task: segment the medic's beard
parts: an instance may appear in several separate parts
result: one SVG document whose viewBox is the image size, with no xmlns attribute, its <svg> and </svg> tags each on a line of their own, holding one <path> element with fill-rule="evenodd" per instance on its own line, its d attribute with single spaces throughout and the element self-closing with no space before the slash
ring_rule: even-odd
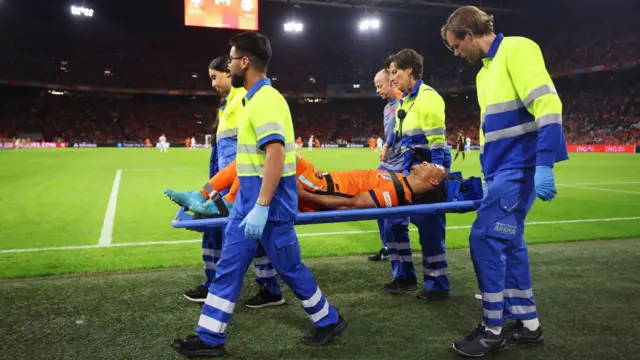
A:
<svg viewBox="0 0 640 360">
<path fill-rule="evenodd" d="M 245 73 L 238 75 L 231 74 L 231 83 L 232 87 L 237 88 L 243 87 L 244 85 L 245 76 L 246 72 Z"/>
</svg>

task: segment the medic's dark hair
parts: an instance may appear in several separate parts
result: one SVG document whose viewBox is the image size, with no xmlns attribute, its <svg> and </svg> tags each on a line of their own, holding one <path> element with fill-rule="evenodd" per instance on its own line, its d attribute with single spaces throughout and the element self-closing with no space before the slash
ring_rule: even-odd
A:
<svg viewBox="0 0 640 360">
<path fill-rule="evenodd" d="M 208 68 L 211 70 L 215 70 L 216 71 L 229 73 L 231 71 L 229 70 L 230 56 L 228 55 L 224 55 L 215 58 L 211 61 Z"/>
<path fill-rule="evenodd" d="M 257 70 L 265 73 L 272 55 L 272 51 L 269 39 L 265 36 L 256 32 L 245 32 L 235 36 L 230 39 L 229 44 L 236 48 L 237 55 L 248 57 L 251 61 L 251 66 Z"/>
</svg>

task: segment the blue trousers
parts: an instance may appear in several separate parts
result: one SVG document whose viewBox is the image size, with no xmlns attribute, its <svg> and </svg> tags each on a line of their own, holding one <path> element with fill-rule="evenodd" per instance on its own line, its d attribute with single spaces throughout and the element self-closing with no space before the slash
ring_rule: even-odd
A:
<svg viewBox="0 0 640 360">
<path fill-rule="evenodd" d="M 203 253 L 202 257 L 204 262 L 206 279 L 203 285 L 209 287 L 215 277 L 217 264 L 220 258 L 221 252 L 223 245 L 224 234 L 222 229 L 219 228 L 203 233 L 202 251 Z M 271 295 L 277 295 L 281 293 L 280 285 L 277 277 L 277 273 L 273 265 L 269 259 L 263 246 L 258 244 L 254 261 L 255 275 L 255 279 L 259 286 L 266 289 Z"/>
<path fill-rule="evenodd" d="M 381 240 L 382 244 L 382 246 L 386 248 L 387 246 L 387 235 L 384 227 L 385 219 L 378 219 L 377 222 Z"/>
<path fill-rule="evenodd" d="M 216 268 L 216 275 L 210 287 L 197 327 L 198 334 L 203 341 L 210 346 L 217 346 L 225 343 L 227 338 L 226 329 L 238 300 L 242 286 L 244 276 L 251 262 L 256 256 L 258 245 L 262 245 L 268 257 L 283 280 L 292 290 L 301 303 L 304 311 L 316 327 L 326 327 L 336 324 L 338 320 L 338 313 L 321 291 L 309 269 L 301 262 L 300 249 L 293 222 L 280 222 L 268 221 L 264 230 L 263 236 L 259 242 L 247 239 L 244 234 L 244 227 L 240 228 L 241 219 L 229 219 L 224 231 L 226 241 L 222 249 L 221 256 Z"/>
<path fill-rule="evenodd" d="M 502 326 L 505 319 L 531 320 L 537 317 L 535 302 L 533 295 L 527 247 L 523 237 L 524 231 L 525 219 L 536 197 L 534 186 L 534 168 L 528 169 L 505 170 L 498 173 L 487 184 L 488 193 L 483 200 L 470 234 L 470 251 L 476 275 L 483 300 L 483 321 L 487 326 Z"/>
<path fill-rule="evenodd" d="M 395 218 L 385 219 L 384 227 L 387 238 L 387 246 L 394 279 L 402 279 L 406 281 L 417 281 L 413 263 L 408 227 L 410 222 L 418 227 L 420 243 L 422 248 L 423 261 L 424 289 L 429 291 L 450 292 L 450 283 L 448 277 L 448 266 L 446 258 L 445 238 L 446 218 L 442 215 L 421 215 L 402 218 Z"/>
<path fill-rule="evenodd" d="M 203 233 L 202 246 L 202 256 L 204 264 L 206 281 L 202 284 L 208 288 L 215 277 L 216 269 L 216 265 L 220 257 L 223 241 L 223 234 L 222 229 L 217 228 Z"/>
</svg>

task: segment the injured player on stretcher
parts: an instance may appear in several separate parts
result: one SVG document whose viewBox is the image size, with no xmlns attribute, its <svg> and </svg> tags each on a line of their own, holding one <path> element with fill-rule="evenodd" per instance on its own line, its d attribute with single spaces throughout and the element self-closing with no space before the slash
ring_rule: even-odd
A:
<svg viewBox="0 0 640 360">
<path fill-rule="evenodd" d="M 445 169 L 441 166 L 424 162 L 411 168 L 410 174 L 406 176 L 383 170 L 364 170 L 321 172 L 310 162 L 297 154 L 296 175 L 298 186 L 298 207 L 301 212 L 345 209 L 390 207 L 420 203 L 427 203 L 444 201 L 444 181 L 447 175 Z M 235 161 L 208 181 L 199 192 L 177 192 L 166 189 L 165 194 L 178 204 L 201 216 L 227 216 L 232 206 L 239 187 Z M 227 189 L 230 191 L 224 196 L 219 194 Z"/>
</svg>

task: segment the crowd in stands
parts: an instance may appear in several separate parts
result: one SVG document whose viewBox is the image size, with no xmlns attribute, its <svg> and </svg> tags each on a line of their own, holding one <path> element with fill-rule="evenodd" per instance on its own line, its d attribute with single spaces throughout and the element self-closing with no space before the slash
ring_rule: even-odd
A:
<svg viewBox="0 0 640 360">
<path fill-rule="evenodd" d="M 105 28 L 85 29 L 59 27 L 50 31 L 42 27 L 12 29 L 11 36 L 0 36 L 0 80 L 24 80 L 50 83 L 152 89 L 211 90 L 206 68 L 210 58 L 228 52 L 228 36 L 204 37 L 200 32 L 188 30 L 188 34 L 127 33 Z M 44 89 L 14 91 L 13 87 L 5 86 L 0 121 L 0 137 L 10 138 L 22 134 L 41 133 L 45 139 L 64 139 L 70 142 L 106 142 L 156 140 L 163 132 L 171 142 L 182 142 L 186 137 L 196 136 L 201 144 L 210 126 L 217 102 L 215 97 L 116 95 L 100 95 L 84 93 L 54 95 Z M 473 85 L 479 64 L 471 65 L 453 57 L 441 42 L 438 21 L 415 25 L 423 30 L 378 34 L 380 39 L 356 40 L 348 34 L 339 38 L 319 37 L 296 41 L 274 35 L 272 42 L 274 53 L 269 72 L 275 87 L 286 93 L 325 92 L 333 87 L 371 89 L 373 76 L 387 56 L 403 47 L 412 47 L 424 55 L 424 81 L 438 89 L 453 85 Z M 511 35 L 529 36 L 540 44 L 551 72 L 563 71 L 603 64 L 615 65 L 640 60 L 637 31 L 633 31 L 634 15 L 597 19 L 598 27 L 580 17 L 559 22 L 551 18 L 545 23 L 524 24 L 520 20 L 515 28 L 525 32 L 511 32 L 508 27 L 495 29 Z M 637 85 L 599 87 L 574 85 L 560 91 L 564 106 L 565 137 L 569 143 L 636 144 L 640 136 L 639 89 Z M 364 142 L 371 137 L 384 137 L 381 117 L 383 102 L 376 98 L 344 99 L 335 97 L 289 99 L 297 135 L 307 140 L 311 134 L 324 143 L 341 140 Z M 447 134 L 451 145 L 460 131 L 477 145 L 479 115 L 475 92 L 471 91 L 446 94 Z M 630 70 L 628 77 L 638 76 L 638 71 Z"/>
<path fill-rule="evenodd" d="M 58 96 L 45 92 L 26 90 L 18 94 L 6 94 L 5 99 L 10 99 L 0 119 L 0 137 L 12 137 L 27 133 L 41 133 L 45 139 L 64 139 L 70 142 L 120 142 L 124 141 L 141 142 L 146 138 L 156 141 L 161 134 L 165 134 L 170 142 L 181 144 L 186 137 L 196 136 L 199 143 L 204 143 L 204 135 L 211 133 L 210 124 L 216 105 L 216 98 L 198 99 L 176 96 L 91 97 L 83 96 Z M 564 108 L 563 119 L 567 144 L 640 144 L 640 86 L 615 83 L 598 87 L 597 83 L 559 89 Z M 289 99 L 297 137 L 307 139 L 312 135 L 323 143 L 333 143 L 340 141 L 365 143 L 370 137 L 384 137 L 382 118 L 383 101 L 379 99 L 334 99 L 317 102 L 301 99 Z M 459 132 L 472 139 L 472 144 L 478 144 L 479 111 L 474 91 L 445 95 L 448 143 L 454 145 Z M 620 75 L 622 77 L 637 75 L 637 71 Z M 601 78 L 609 75 L 599 74 Z"/>
<path fill-rule="evenodd" d="M 604 92 L 593 92 L 583 91 L 567 94 L 563 99 L 566 111 L 563 119 L 565 131 L 565 137 L 567 142 L 575 144 L 638 144 L 640 140 L 640 87 L 636 86 L 630 89 L 617 89 Z"/>
</svg>

